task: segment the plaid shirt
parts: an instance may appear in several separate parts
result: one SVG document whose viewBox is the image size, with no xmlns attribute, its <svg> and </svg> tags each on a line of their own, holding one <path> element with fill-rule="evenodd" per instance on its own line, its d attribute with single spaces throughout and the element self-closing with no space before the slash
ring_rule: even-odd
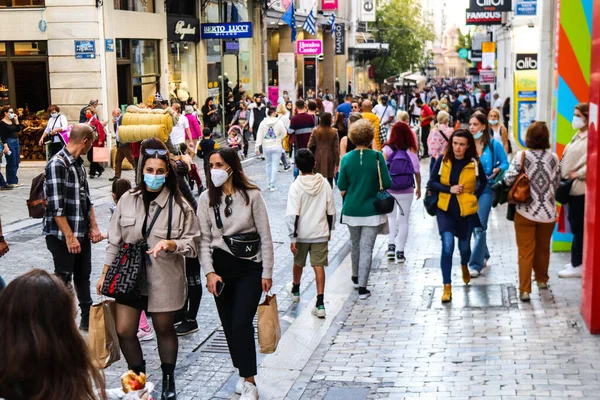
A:
<svg viewBox="0 0 600 400">
<path fill-rule="evenodd" d="M 43 236 L 51 235 L 65 241 L 65 237 L 56 224 L 55 217 L 65 216 L 75 236 L 79 239 L 87 236 L 89 229 L 89 217 L 92 204 L 82 158 L 75 160 L 65 147 L 48 162 L 45 169 L 45 192 L 47 199 L 46 211 L 43 221 Z"/>
</svg>

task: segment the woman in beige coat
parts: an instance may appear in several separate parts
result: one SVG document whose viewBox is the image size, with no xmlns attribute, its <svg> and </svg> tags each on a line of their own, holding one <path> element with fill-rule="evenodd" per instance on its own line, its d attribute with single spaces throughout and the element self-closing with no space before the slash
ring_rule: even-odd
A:
<svg viewBox="0 0 600 400">
<path fill-rule="evenodd" d="M 174 325 L 175 312 L 183 308 L 186 298 L 187 284 L 185 272 L 185 257 L 197 257 L 197 247 L 200 236 L 199 224 L 193 209 L 182 197 L 178 189 L 176 172 L 169 161 L 168 149 L 157 139 L 147 139 L 143 145 L 144 151 L 141 161 L 143 180 L 138 187 L 124 194 L 119 201 L 110 223 L 104 271 L 96 286 L 99 292 L 106 273 L 124 244 L 140 244 L 143 240 L 142 230 L 147 230 L 147 253 L 150 263 L 146 263 L 146 272 L 142 280 L 142 296 L 133 300 L 117 299 L 116 322 L 120 345 L 129 368 L 137 373 L 145 371 L 145 363 L 137 334 L 141 311 L 151 312 L 158 343 L 158 348 L 163 376 L 162 399 L 175 400 L 174 372 L 178 348 L 178 341 Z M 151 224 L 157 213 L 156 222 Z"/>
<path fill-rule="evenodd" d="M 332 119 L 332 114 L 328 113 L 324 113 L 321 117 L 319 126 L 314 129 L 311 135 L 308 144 L 308 148 L 315 154 L 316 163 L 315 172 L 319 173 L 328 180 L 331 186 L 333 186 L 333 179 L 340 163 L 340 157 L 339 138 L 335 129 L 331 127 Z"/>
</svg>

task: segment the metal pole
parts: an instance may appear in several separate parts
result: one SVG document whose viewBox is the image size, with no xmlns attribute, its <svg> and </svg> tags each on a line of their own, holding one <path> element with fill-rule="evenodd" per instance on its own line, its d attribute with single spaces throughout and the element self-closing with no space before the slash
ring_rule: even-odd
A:
<svg viewBox="0 0 600 400">
<path fill-rule="evenodd" d="M 225 70 L 223 50 L 223 39 L 219 39 L 220 45 L 221 80 L 220 84 L 221 88 L 221 94 L 219 104 L 221 107 L 222 112 L 221 125 L 223 137 L 225 137 L 225 128 L 226 124 L 225 119 Z M 222 0 L 218 0 L 219 16 L 219 21 L 224 24 L 223 17 L 223 7 Z"/>
</svg>

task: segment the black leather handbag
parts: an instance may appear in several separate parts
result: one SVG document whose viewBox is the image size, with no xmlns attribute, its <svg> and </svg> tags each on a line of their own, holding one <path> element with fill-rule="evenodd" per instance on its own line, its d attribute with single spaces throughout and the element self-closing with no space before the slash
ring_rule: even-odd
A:
<svg viewBox="0 0 600 400">
<path fill-rule="evenodd" d="M 238 258 L 250 260 L 255 260 L 260 250 L 261 244 L 261 240 L 260 235 L 256 232 L 252 232 L 248 233 L 245 233 L 233 235 L 222 235 L 224 241 L 233 255 Z M 223 229 L 223 225 L 220 213 L 220 208 L 217 206 L 212 208 L 214 209 L 216 225 L 218 229 Z"/>
<path fill-rule="evenodd" d="M 379 182 L 379 190 L 376 196 L 376 200 L 374 202 L 374 206 L 376 211 L 378 215 L 387 214 L 391 213 L 394 210 L 395 198 L 385 190 L 384 191 L 382 181 L 381 174 L 381 170 L 379 160 L 379 151 L 377 154 L 377 166 Z"/>
<path fill-rule="evenodd" d="M 562 205 L 567 204 L 570 197 L 570 192 L 573 185 L 574 181 L 573 179 L 562 179 L 555 193 L 555 200 Z"/>
</svg>

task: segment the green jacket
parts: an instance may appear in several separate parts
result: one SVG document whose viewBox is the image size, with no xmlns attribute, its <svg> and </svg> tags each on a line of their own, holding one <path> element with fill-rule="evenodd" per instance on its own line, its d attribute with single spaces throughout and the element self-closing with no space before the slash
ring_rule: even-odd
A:
<svg viewBox="0 0 600 400">
<path fill-rule="evenodd" d="M 379 182 L 377 166 L 377 154 L 379 157 L 379 164 L 381 171 L 382 182 L 384 189 L 390 189 L 392 182 L 383 154 L 373 150 L 362 150 L 362 158 L 361 155 L 361 150 L 354 150 L 346 154 L 342 159 L 337 184 L 340 191 L 346 191 L 343 204 L 342 215 L 350 216 L 363 217 L 378 215 L 374 206 L 374 202 L 379 191 Z"/>
</svg>

